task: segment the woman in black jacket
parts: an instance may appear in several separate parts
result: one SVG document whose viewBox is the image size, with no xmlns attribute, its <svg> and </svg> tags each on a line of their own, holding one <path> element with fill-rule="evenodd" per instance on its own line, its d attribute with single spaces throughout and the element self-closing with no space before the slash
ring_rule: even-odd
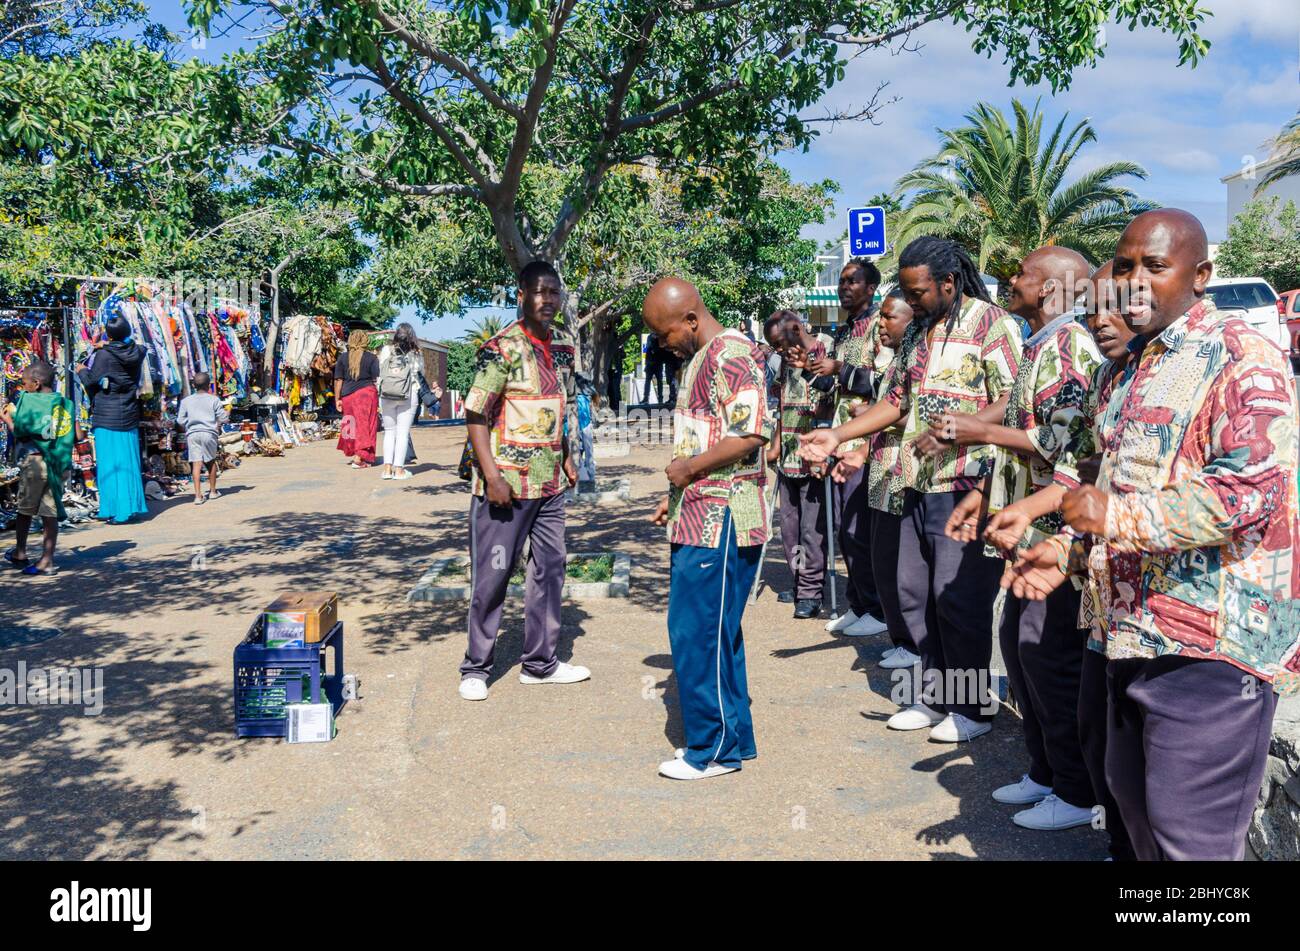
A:
<svg viewBox="0 0 1300 951">
<path fill-rule="evenodd" d="M 93 342 L 94 350 L 77 374 L 91 401 L 99 508 L 98 517 L 119 525 L 147 511 L 143 489 L 139 435 L 140 405 L 138 390 L 141 367 L 146 357 L 144 347 L 129 341 L 130 325 L 121 315 L 115 315 L 107 321 L 102 333 L 97 330 Z"/>
</svg>

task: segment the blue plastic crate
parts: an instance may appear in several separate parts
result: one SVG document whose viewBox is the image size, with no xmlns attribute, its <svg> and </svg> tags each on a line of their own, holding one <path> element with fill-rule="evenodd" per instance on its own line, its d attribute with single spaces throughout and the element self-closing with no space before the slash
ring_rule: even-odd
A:
<svg viewBox="0 0 1300 951">
<path fill-rule="evenodd" d="M 288 723 L 285 705 L 293 703 L 330 701 L 336 717 L 346 702 L 343 698 L 343 622 L 337 622 L 320 642 L 301 647 L 265 648 L 263 634 L 263 617 L 259 615 L 246 637 L 234 650 L 234 709 L 236 736 L 286 736 Z M 333 648 L 333 670 L 325 671 L 325 651 Z"/>
</svg>

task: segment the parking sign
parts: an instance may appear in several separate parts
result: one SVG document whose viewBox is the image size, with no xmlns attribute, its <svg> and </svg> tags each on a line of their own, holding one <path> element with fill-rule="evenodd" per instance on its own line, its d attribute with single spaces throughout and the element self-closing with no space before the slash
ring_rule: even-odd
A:
<svg viewBox="0 0 1300 951">
<path fill-rule="evenodd" d="M 886 228 L 884 207 L 870 206 L 848 209 L 848 231 L 851 256 L 878 256 L 886 253 Z"/>
</svg>

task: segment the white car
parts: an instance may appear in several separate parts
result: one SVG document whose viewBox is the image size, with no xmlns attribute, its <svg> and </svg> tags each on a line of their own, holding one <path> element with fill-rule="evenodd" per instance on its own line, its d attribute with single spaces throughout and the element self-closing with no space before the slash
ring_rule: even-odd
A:
<svg viewBox="0 0 1300 951">
<path fill-rule="evenodd" d="M 1259 278 L 1215 278 L 1209 284 L 1206 291 L 1218 309 L 1243 311 L 1246 320 L 1266 337 L 1277 344 L 1283 351 L 1289 354 L 1291 341 L 1285 315 L 1280 312 L 1278 306 L 1278 295 L 1266 280 Z"/>
</svg>

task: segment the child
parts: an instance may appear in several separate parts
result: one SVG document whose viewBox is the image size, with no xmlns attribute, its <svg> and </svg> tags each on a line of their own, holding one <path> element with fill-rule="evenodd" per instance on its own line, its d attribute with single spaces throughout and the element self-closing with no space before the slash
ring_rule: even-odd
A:
<svg viewBox="0 0 1300 951">
<path fill-rule="evenodd" d="M 65 517 L 63 502 L 63 481 L 71 465 L 73 445 L 82 436 L 74 421 L 74 409 L 69 400 L 53 391 L 54 367 L 39 359 L 24 370 L 22 380 L 24 393 L 0 417 L 13 430 L 18 444 L 20 472 L 16 527 L 16 546 L 5 555 L 5 559 L 28 576 L 51 574 L 55 570 L 53 561 L 59 521 Z M 43 526 L 43 555 L 34 565 L 27 557 L 26 546 L 32 519 L 39 515 Z"/>
<path fill-rule="evenodd" d="M 187 457 L 191 464 L 196 506 L 205 502 L 201 486 L 202 467 L 207 464 L 209 488 L 208 498 L 218 498 L 217 482 L 219 447 L 218 437 L 220 426 L 229 419 L 228 412 L 218 398 L 210 392 L 211 380 L 207 373 L 200 372 L 192 378 L 193 393 L 181 402 L 177 419 L 178 424 L 186 429 Z"/>
</svg>

